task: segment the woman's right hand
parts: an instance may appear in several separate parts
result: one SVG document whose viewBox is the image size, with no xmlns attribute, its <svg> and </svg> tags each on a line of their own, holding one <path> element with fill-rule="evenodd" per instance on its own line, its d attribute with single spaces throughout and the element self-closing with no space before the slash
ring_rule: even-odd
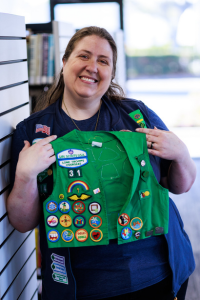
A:
<svg viewBox="0 0 200 300">
<path fill-rule="evenodd" d="M 54 151 L 50 142 L 56 139 L 58 137 L 55 135 L 53 135 L 42 139 L 33 145 L 29 145 L 31 144 L 27 141 L 24 141 L 24 147 L 21 151 L 19 155 L 16 172 L 17 176 L 25 181 L 28 180 L 36 178 L 39 173 L 43 171 L 56 161 L 56 158 L 54 154 Z"/>
</svg>

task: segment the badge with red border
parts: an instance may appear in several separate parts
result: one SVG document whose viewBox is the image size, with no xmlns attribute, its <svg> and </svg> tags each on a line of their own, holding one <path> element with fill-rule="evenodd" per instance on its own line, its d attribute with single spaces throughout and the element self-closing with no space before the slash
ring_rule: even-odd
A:
<svg viewBox="0 0 200 300">
<path fill-rule="evenodd" d="M 118 223 L 122 226 L 127 226 L 130 221 L 130 216 L 129 218 L 128 214 L 124 213 L 120 215 L 118 219 Z"/>
<path fill-rule="evenodd" d="M 76 214 L 82 214 L 85 210 L 85 204 L 81 201 L 77 201 L 73 204 L 72 209 Z"/>
<path fill-rule="evenodd" d="M 75 234 L 76 239 L 80 242 L 85 242 L 88 238 L 88 232 L 84 229 L 78 229 Z"/>
</svg>

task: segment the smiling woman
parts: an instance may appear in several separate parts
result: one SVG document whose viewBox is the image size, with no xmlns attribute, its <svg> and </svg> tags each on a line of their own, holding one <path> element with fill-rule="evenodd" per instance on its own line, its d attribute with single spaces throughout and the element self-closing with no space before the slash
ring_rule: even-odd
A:
<svg viewBox="0 0 200 300">
<path fill-rule="evenodd" d="M 191 186 L 195 178 L 196 171 L 185 144 L 175 135 L 169 131 L 157 115 L 140 101 L 124 98 L 123 90 L 114 82 L 117 57 L 117 50 L 114 40 L 104 28 L 88 27 L 80 30 L 70 40 L 63 57 L 63 66 L 59 78 L 37 106 L 38 111 L 18 125 L 13 138 L 11 180 L 12 190 L 7 201 L 8 216 L 12 225 L 22 232 L 30 230 L 40 223 L 40 237 L 42 257 L 43 300 L 92 300 L 102 299 L 123 300 L 171 300 L 175 299 L 184 300 L 188 278 L 194 269 L 194 261 L 191 246 L 174 203 L 169 197 L 167 188 L 174 193 L 185 193 Z"/>
</svg>

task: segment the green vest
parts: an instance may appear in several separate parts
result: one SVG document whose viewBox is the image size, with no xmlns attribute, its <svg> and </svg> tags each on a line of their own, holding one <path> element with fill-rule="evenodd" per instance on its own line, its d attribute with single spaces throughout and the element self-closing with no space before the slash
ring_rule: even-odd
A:
<svg viewBox="0 0 200 300">
<path fill-rule="evenodd" d="M 150 163 L 145 134 L 130 132 L 83 132 L 75 130 L 52 142 L 56 157 L 56 162 L 53 166 L 54 185 L 52 194 L 44 201 L 43 206 L 47 239 L 49 248 L 105 245 L 109 244 L 109 239 L 118 238 L 118 244 L 131 242 L 149 237 L 168 233 L 169 207 L 168 190 L 162 187 L 157 181 Z"/>
</svg>

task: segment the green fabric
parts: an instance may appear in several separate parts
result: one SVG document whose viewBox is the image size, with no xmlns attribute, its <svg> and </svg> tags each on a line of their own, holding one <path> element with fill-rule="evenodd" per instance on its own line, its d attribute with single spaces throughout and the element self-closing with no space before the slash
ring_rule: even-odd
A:
<svg viewBox="0 0 200 300">
<path fill-rule="evenodd" d="M 138 110 L 140 109 L 136 110 L 132 112 L 129 114 L 134 121 L 138 123 L 138 125 L 142 127 L 143 128 L 147 128 L 146 125 L 145 120 L 144 122 L 144 118 L 140 110 Z"/>
<path fill-rule="evenodd" d="M 140 133 L 126 132 L 82 132 L 75 130 L 52 142 L 53 147 L 56 155 L 56 162 L 53 166 L 54 185 L 52 195 L 46 199 L 43 205 L 46 233 L 50 240 L 47 238 L 49 248 L 91 246 L 108 244 L 110 239 L 117 238 L 119 244 L 135 241 L 145 238 L 152 235 L 164 234 L 168 233 L 169 204 L 168 195 L 168 191 L 159 185 L 156 179 L 150 163 L 146 143 L 146 136 Z M 47 208 L 50 201 L 54 201 L 59 205 L 63 201 L 70 203 L 71 209 L 66 213 L 66 208 L 62 207 L 62 211 L 48 212 Z M 72 208 L 73 204 L 78 202 L 80 199 L 85 205 L 85 211 L 80 214 L 75 213 Z M 97 229 L 90 226 L 89 220 L 92 216 L 99 216 L 102 220 L 101 226 Z M 89 209 L 89 205 L 94 202 L 101 204 L 101 211 L 96 215 L 92 215 Z M 74 236 L 73 240 L 67 242 L 62 239 L 62 233 L 66 228 Z M 55 227 L 50 227 L 47 222 L 49 216 L 53 216 L 59 220 L 62 215 L 61 221 Z M 119 218 L 124 213 L 130 217 L 130 222 L 125 226 L 120 225 Z M 121 233 L 126 226 L 133 233 L 130 238 L 126 240 L 122 238 Z M 86 224 L 82 227 L 83 231 L 75 226 L 73 220 L 77 217 L 76 222 L 81 222 L 85 218 Z M 66 217 L 70 216 L 72 221 L 71 225 L 65 228 L 61 224 Z M 137 227 L 137 222 L 141 220 L 143 225 L 141 229 L 133 230 L 130 225 L 134 223 Z M 88 232 L 88 237 L 84 242 L 76 240 L 75 233 L 79 229 L 79 238 L 83 240 Z M 93 141 L 101 143 L 96 146 L 92 146 Z M 74 152 L 77 148 L 79 157 L 75 154 L 68 154 Z M 73 164 L 78 165 L 81 163 L 84 165 L 72 168 Z M 60 238 L 55 242 L 51 239 L 56 238 L 60 234 Z M 141 236 L 134 236 L 138 231 Z M 94 192 L 97 189 L 101 189 L 99 193 Z M 66 153 L 60 153 L 66 149 Z M 62 167 L 60 165 L 69 167 L 70 168 Z M 66 154 L 69 156 L 65 159 Z M 96 208 L 96 204 L 92 207 Z M 74 162 L 72 162 L 74 156 Z"/>
</svg>

